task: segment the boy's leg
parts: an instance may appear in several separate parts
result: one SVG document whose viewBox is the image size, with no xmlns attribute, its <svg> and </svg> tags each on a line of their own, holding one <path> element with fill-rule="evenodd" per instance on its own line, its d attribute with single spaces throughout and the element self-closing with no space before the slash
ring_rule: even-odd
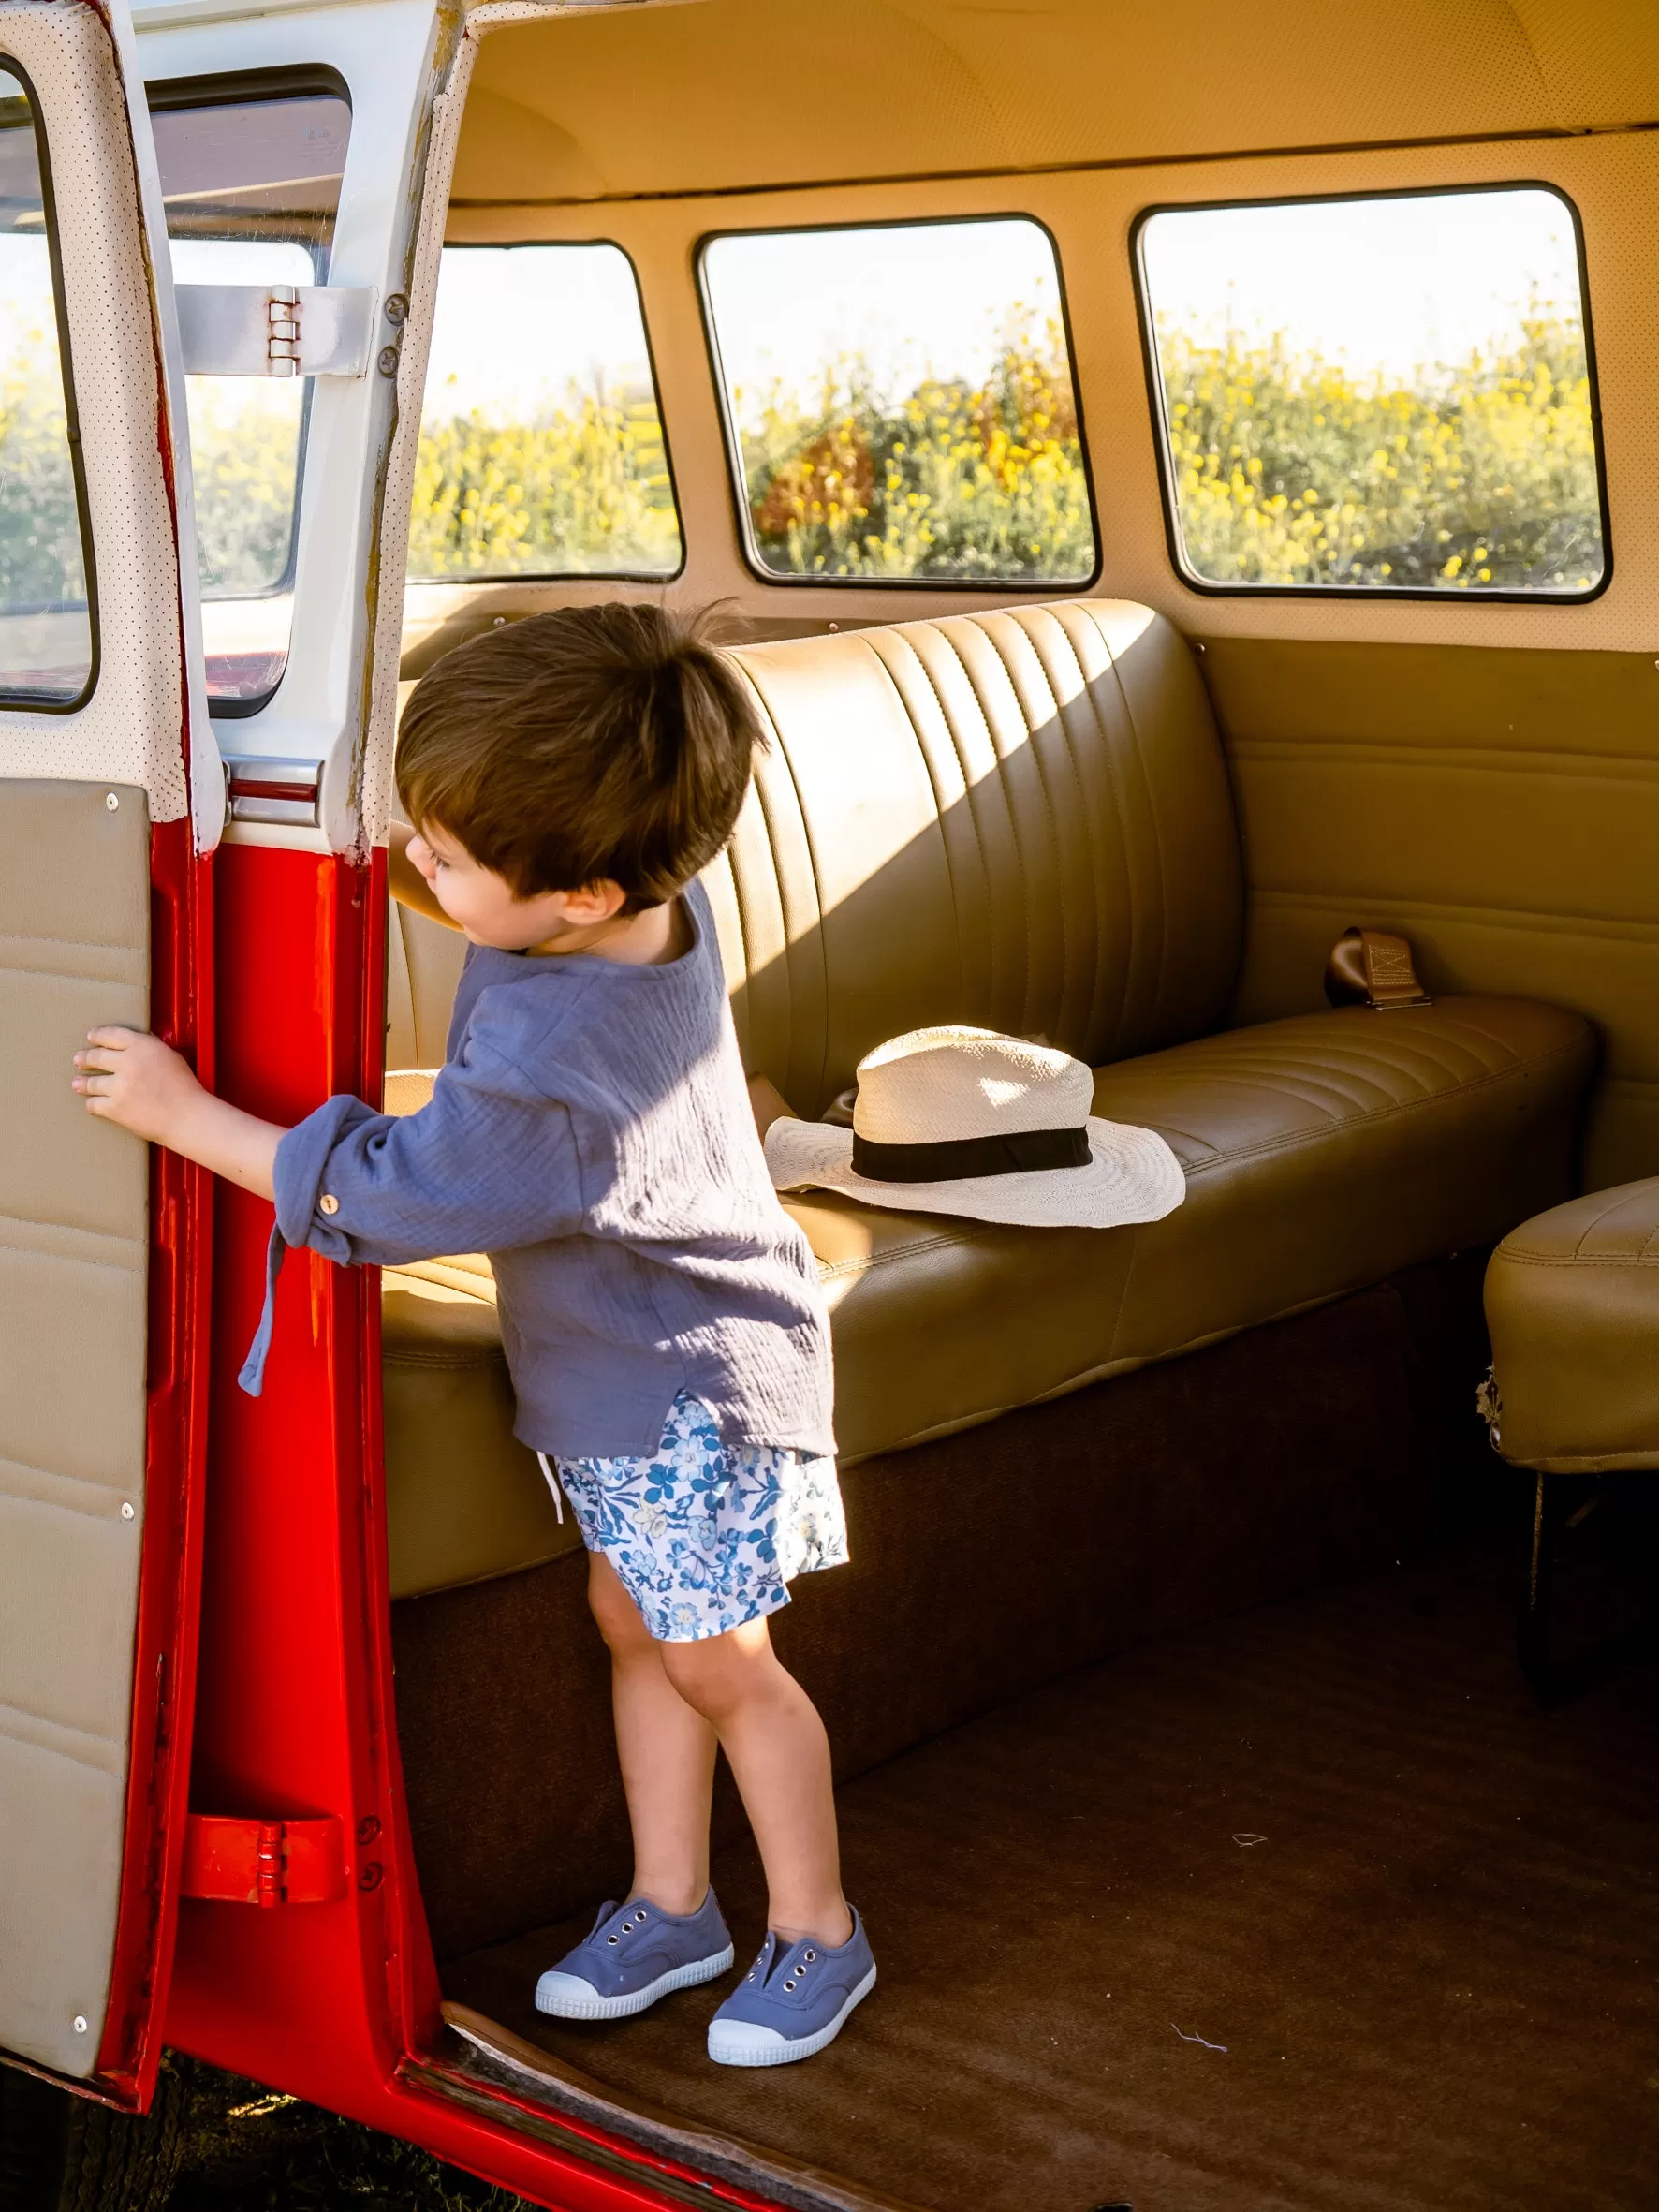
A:
<svg viewBox="0 0 1659 2212">
<path fill-rule="evenodd" d="M 829 1742 L 823 1724 L 809 1698 L 774 1655 L 764 1617 L 713 1638 L 659 1645 L 665 1678 L 683 1701 L 710 1722 L 727 1756 L 760 1851 L 769 1887 L 769 1926 L 787 1942 L 809 1939 L 831 1950 L 846 1943 L 854 1925 L 842 1890 Z"/>
<path fill-rule="evenodd" d="M 709 1889 L 710 1817 L 717 1737 L 711 1722 L 679 1695 L 664 1668 L 660 1645 L 652 1639 L 633 1599 L 602 1554 L 590 1554 L 589 1602 L 611 1655 L 615 1730 L 634 1844 L 633 1896 L 644 1896 L 670 1916 L 696 1913 Z"/>
</svg>

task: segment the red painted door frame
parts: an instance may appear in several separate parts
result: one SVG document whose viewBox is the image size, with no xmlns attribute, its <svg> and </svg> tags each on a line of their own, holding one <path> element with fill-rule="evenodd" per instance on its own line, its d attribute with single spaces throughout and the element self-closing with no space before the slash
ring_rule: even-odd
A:
<svg viewBox="0 0 1659 2212">
<path fill-rule="evenodd" d="M 335 1818 L 345 1831 L 345 1894 L 275 1908 L 184 1898 L 165 2036 L 171 2045 L 389 2132 L 560 2212 L 634 2212 L 695 2200 L 752 2206 L 760 2201 L 591 2133 L 600 2164 L 573 2148 L 587 2131 L 559 2121 L 565 2145 L 539 2139 L 521 2121 L 534 2106 L 507 2093 L 482 2112 L 398 2078 L 404 2061 L 436 2052 L 442 2032 L 438 1983 L 411 1851 L 395 1729 L 380 1421 L 379 1274 L 291 1252 L 283 1272 L 264 1395 L 250 1399 L 234 1379 L 260 1311 L 270 1204 L 221 1185 L 213 1225 L 212 1390 L 191 1810 L 264 1821 Z M 384 1051 L 385 854 L 367 867 L 318 852 L 232 842 L 215 859 L 216 1069 L 219 1093 L 251 1111 L 290 1125 L 336 1091 L 379 1099 Z"/>
</svg>

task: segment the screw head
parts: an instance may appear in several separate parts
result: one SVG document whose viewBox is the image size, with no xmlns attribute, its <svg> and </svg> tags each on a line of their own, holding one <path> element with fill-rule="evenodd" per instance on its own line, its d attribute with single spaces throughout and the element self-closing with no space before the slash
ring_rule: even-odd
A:
<svg viewBox="0 0 1659 2212">
<path fill-rule="evenodd" d="M 409 311 L 409 304 L 406 297 L 400 293 L 393 293 L 388 297 L 384 304 L 384 313 L 388 321 L 396 327 L 405 323 Z"/>
<path fill-rule="evenodd" d="M 127 1521 L 133 1520 L 135 1516 L 135 1507 L 131 1501 L 123 1501 L 120 1508 L 120 1515 L 123 1520 Z"/>
<path fill-rule="evenodd" d="M 88 2021 L 84 2015 L 76 2015 L 71 2023 L 75 2034 L 85 2034 L 88 2030 Z"/>
<path fill-rule="evenodd" d="M 378 1836 L 381 1831 L 381 1822 L 377 1817 L 371 1814 L 360 1819 L 357 1825 L 356 1837 L 359 1844 L 365 1847 L 373 1843 Z"/>
<path fill-rule="evenodd" d="M 399 352 L 396 346 L 389 345 L 380 350 L 377 360 L 377 366 L 380 374 L 389 378 L 396 376 L 398 367 Z"/>
<path fill-rule="evenodd" d="M 120 804 L 120 800 L 117 792 L 111 791 L 107 793 L 105 802 L 107 809 L 111 812 L 118 811 Z"/>
<path fill-rule="evenodd" d="M 379 1862 L 372 1861 L 361 1866 L 357 1882 L 360 1891 L 373 1892 L 379 1887 L 383 1879 L 383 1868 Z"/>
</svg>

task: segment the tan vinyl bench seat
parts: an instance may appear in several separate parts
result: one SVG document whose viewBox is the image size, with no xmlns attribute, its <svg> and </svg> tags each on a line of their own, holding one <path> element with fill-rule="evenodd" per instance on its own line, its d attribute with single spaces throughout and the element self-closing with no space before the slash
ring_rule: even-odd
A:
<svg viewBox="0 0 1659 2212">
<path fill-rule="evenodd" d="M 1160 1129 L 1188 1172 L 1186 1202 L 1162 1223 L 1103 1231 L 1020 1230 L 871 1210 L 827 1193 L 789 1201 L 818 1255 L 834 1323 L 839 1439 L 845 1460 L 881 1454 L 1356 1289 L 1411 1263 L 1490 1240 L 1566 1192 L 1593 1040 L 1580 1016 L 1532 1002 L 1465 997 L 1402 1011 L 1320 1010 L 1241 1030 L 1222 1029 L 1241 948 L 1241 862 L 1221 747 L 1192 659 L 1173 629 L 1144 608 L 1075 602 L 740 651 L 774 737 L 732 848 L 709 875 L 745 1060 L 806 1113 L 822 1112 L 872 1045 L 905 1028 L 953 1018 L 1050 1039 L 1097 1067 L 1096 1111 Z M 402 1596 L 528 1566 L 571 1546 L 533 1455 L 511 1439 L 511 1404 L 485 1262 L 462 1258 L 388 1273 L 384 1282 L 387 1465 L 393 1590 Z M 403 913 L 394 941 L 392 1059 L 439 1058 L 459 946 Z"/>
</svg>

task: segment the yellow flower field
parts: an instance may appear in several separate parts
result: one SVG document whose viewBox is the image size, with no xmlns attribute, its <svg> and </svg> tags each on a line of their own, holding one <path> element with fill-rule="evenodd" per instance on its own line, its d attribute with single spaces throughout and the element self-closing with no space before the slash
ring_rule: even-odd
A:
<svg viewBox="0 0 1659 2212">
<path fill-rule="evenodd" d="M 1187 561 L 1197 576 L 1226 584 L 1580 592 L 1600 581 L 1604 561 L 1589 381 L 1581 330 L 1540 314 L 1515 352 L 1388 385 L 1270 346 L 1200 345 L 1180 332 L 1159 332 L 1175 501 Z M 1009 337 L 984 384 L 928 378 L 897 401 L 878 398 L 859 361 L 840 362 L 813 399 L 780 389 L 738 403 L 750 525 L 758 560 L 777 575 L 1080 582 L 1094 569 L 1094 525 L 1064 335 L 1053 323 Z M 581 398 L 533 423 L 490 423 L 476 414 L 430 417 L 420 441 L 411 524 L 410 575 L 421 579 L 572 573 L 668 575 L 680 567 L 681 540 L 661 424 L 650 393 Z M 191 394 L 203 584 L 210 596 L 242 596 L 277 585 L 287 565 L 299 418 L 291 393 L 223 411 L 212 392 Z M 80 594 L 79 536 L 62 405 L 21 352 L 0 381 L 0 601 L 17 607 Z M 1138 416 L 1090 425 L 1099 465 L 1152 433 Z"/>
</svg>

